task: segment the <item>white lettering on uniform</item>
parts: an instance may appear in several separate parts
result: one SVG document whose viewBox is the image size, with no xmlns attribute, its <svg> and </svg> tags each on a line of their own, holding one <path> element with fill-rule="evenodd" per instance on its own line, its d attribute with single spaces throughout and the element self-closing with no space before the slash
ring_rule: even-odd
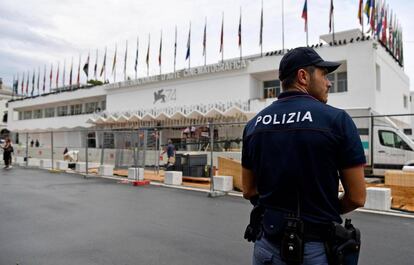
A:
<svg viewBox="0 0 414 265">
<path fill-rule="evenodd" d="M 263 124 L 268 125 L 266 124 L 270 124 L 271 120 L 272 120 L 271 115 L 265 115 L 263 118 Z"/>
<path fill-rule="evenodd" d="M 306 120 L 310 120 L 308 121 L 313 122 L 311 112 L 309 111 L 307 111 L 302 119 L 302 123 L 303 122 Z"/>
<path fill-rule="evenodd" d="M 301 117 L 301 112 L 295 112 L 279 114 L 279 121 L 278 118 L 278 114 L 273 114 L 273 118 L 272 115 L 258 116 L 256 119 L 255 126 L 256 126 L 260 123 L 265 124 L 263 125 L 268 125 L 271 123 L 275 125 L 284 124 L 299 123 L 307 121 L 309 122 L 313 122 L 313 120 L 312 115 L 310 111 L 308 111 L 302 116 Z M 280 119 L 280 114 L 282 118 Z"/>
</svg>

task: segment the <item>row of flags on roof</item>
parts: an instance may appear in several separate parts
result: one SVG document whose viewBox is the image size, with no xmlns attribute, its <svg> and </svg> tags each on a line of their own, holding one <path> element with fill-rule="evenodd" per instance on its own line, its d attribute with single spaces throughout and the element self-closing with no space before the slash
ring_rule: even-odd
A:
<svg viewBox="0 0 414 265">
<path fill-rule="evenodd" d="M 94 63 L 92 69 L 90 51 L 82 64 L 80 55 L 76 69 L 74 64 L 73 57 L 69 66 L 69 79 L 65 80 L 66 74 L 66 62 L 63 63 L 62 71 L 61 73 L 59 61 L 56 65 L 51 64 L 48 70 L 45 64 L 43 69 L 40 68 L 25 72 L 16 74 L 13 78 L 13 93 L 25 96 L 34 96 L 46 93 L 46 90 L 73 89 L 81 86 L 81 74 L 85 74 L 87 80 L 92 79 L 92 75 L 95 80 L 100 79 L 107 83 L 107 48 L 105 48 L 101 65 L 98 67 L 99 54 L 97 49 Z M 402 28 L 394 13 L 389 7 L 385 0 L 366 0 L 364 5 L 363 0 L 359 0 L 358 19 L 364 32 L 364 26 L 368 25 L 368 29 L 366 33 L 376 37 L 393 55 L 403 65 L 403 53 Z M 191 21 L 189 24 L 185 58 L 190 69 L 191 63 Z M 242 58 L 242 10 L 240 7 L 240 13 L 238 25 L 237 44 L 240 51 L 240 58 Z M 138 78 L 140 50 L 140 38 L 137 36 L 135 59 L 134 64 L 135 78 Z M 334 43 L 334 1 L 330 0 L 329 15 L 329 32 L 332 33 Z M 307 45 L 308 45 L 308 0 L 305 0 L 301 16 L 304 19 Z M 224 59 L 224 14 L 223 12 L 221 27 L 219 49 L 222 62 Z M 204 62 L 206 65 L 207 49 L 207 19 L 206 17 L 204 28 L 202 41 Z M 112 61 L 111 72 L 114 82 L 116 82 L 116 72 L 118 51 L 116 43 Z M 263 0 L 260 16 L 259 45 L 263 55 Z M 147 47 L 145 60 L 147 71 L 147 75 L 149 75 L 150 60 L 151 35 L 149 33 L 147 43 Z M 158 57 L 158 63 L 160 74 L 162 73 L 163 35 L 161 30 Z M 128 52 L 128 42 L 126 40 L 123 66 L 124 80 L 127 80 Z M 174 72 L 176 71 L 177 47 L 177 27 L 175 27 L 174 58 Z"/>
</svg>

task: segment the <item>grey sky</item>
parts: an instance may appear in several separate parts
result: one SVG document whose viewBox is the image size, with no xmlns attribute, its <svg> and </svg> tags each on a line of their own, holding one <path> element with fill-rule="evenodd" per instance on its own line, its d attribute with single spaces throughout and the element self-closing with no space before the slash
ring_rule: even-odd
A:
<svg viewBox="0 0 414 265">
<path fill-rule="evenodd" d="M 219 45 L 222 11 L 225 17 L 224 58 L 238 57 L 237 34 L 240 6 L 242 7 L 243 26 L 243 55 L 260 54 L 259 33 L 261 0 L 177 0 L 173 1 L 161 0 L 142 0 L 138 1 L 124 0 L 62 0 L 58 1 L 48 0 L 27 1 L 15 0 L 1 0 L 0 5 L 0 75 L 7 84 L 11 84 L 14 75 L 29 71 L 31 77 L 33 69 L 41 68 L 42 78 L 44 65 L 47 64 L 47 74 L 52 63 L 55 71 L 59 61 L 61 74 L 66 60 L 66 82 L 68 82 L 69 67 L 73 57 L 75 70 L 81 54 L 83 66 L 89 50 L 91 54 L 91 65 L 94 65 L 96 49 L 99 49 L 98 68 L 101 68 L 105 46 L 108 50 L 107 64 L 107 78 L 113 81 L 111 70 L 115 44 L 118 46 L 117 63 L 117 80 L 123 79 L 123 63 L 126 43 L 128 39 L 128 53 L 127 76 L 134 77 L 134 66 L 137 35 L 140 39 L 139 60 L 139 76 L 146 76 L 145 56 L 148 44 L 148 35 L 151 33 L 150 74 L 159 74 L 158 55 L 161 29 L 163 33 L 163 73 L 173 71 L 173 61 L 174 29 L 176 24 L 178 29 L 177 69 L 185 68 L 189 64 L 185 60 L 186 46 L 190 20 L 192 29 L 191 58 L 191 66 L 203 65 L 204 61 L 202 54 L 202 44 L 204 24 L 207 16 L 207 63 L 215 63 L 220 60 Z M 410 12 L 414 9 L 414 1 L 402 0 L 386 1 L 396 14 L 404 30 L 405 71 L 410 76 L 414 76 L 414 37 L 414 21 Z M 264 0 L 264 51 L 282 49 L 281 16 L 281 0 Z M 305 45 L 304 23 L 301 16 L 304 0 L 293 1 L 285 0 L 285 48 Z M 319 42 L 319 35 L 328 33 L 329 11 L 329 0 L 308 0 L 309 32 L 310 44 Z M 339 31 L 359 27 L 357 18 L 358 0 L 335 0 L 335 30 Z M 82 80 L 86 80 L 83 73 Z"/>
</svg>

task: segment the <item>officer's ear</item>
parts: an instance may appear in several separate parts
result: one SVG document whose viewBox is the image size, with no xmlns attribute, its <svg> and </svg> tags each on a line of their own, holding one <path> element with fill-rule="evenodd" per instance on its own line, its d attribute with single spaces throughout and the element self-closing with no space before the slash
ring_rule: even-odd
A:
<svg viewBox="0 0 414 265">
<path fill-rule="evenodd" d="M 297 73 L 297 81 L 299 85 L 303 86 L 307 86 L 310 82 L 310 74 L 304 69 L 299 69 Z"/>
</svg>

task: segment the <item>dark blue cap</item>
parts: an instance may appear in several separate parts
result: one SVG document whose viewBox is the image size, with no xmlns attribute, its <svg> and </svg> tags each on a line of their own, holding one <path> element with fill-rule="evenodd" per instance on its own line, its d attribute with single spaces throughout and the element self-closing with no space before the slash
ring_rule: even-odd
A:
<svg viewBox="0 0 414 265">
<path fill-rule="evenodd" d="M 341 64 L 337 62 L 324 61 L 315 50 L 309 47 L 299 47 L 289 51 L 287 54 L 285 54 L 280 62 L 279 69 L 279 80 L 282 81 L 291 74 L 301 68 L 309 66 L 314 66 L 322 68 L 327 69 L 328 72 L 332 72 L 336 70 Z"/>
</svg>

